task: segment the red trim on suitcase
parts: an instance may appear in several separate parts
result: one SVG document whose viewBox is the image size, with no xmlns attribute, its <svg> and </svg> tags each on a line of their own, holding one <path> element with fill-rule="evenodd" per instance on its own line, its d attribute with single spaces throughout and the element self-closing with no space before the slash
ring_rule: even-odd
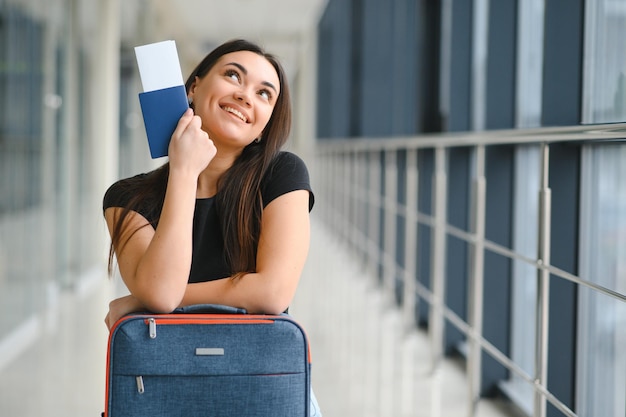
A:
<svg viewBox="0 0 626 417">
<path fill-rule="evenodd" d="M 186 315 L 185 318 L 175 317 L 155 317 L 147 318 L 143 321 L 148 324 L 150 319 L 153 319 L 157 325 L 182 325 L 205 324 L 230 324 L 234 325 L 257 324 L 273 324 L 275 320 L 259 319 L 249 319 L 245 320 L 229 318 L 218 318 L 196 317 Z"/>
</svg>

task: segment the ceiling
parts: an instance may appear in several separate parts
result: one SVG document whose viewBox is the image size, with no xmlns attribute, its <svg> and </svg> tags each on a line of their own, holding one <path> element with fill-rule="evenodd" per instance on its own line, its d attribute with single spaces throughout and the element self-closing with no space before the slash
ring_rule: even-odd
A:
<svg viewBox="0 0 626 417">
<path fill-rule="evenodd" d="M 207 0 L 150 0 L 155 14 L 154 19 L 165 36 L 176 40 L 183 67 L 185 67 L 185 58 L 196 62 L 217 45 L 232 38 L 244 38 L 259 43 L 268 51 L 278 56 L 289 74 L 297 70 L 299 49 L 302 43 L 315 27 L 328 0 L 231 0 L 227 1 Z"/>
</svg>

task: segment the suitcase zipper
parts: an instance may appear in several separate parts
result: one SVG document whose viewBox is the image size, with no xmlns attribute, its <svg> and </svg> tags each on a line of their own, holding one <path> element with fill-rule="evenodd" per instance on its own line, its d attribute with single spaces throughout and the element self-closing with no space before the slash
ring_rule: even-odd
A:
<svg viewBox="0 0 626 417">
<path fill-rule="evenodd" d="M 144 322 L 148 325 L 149 333 L 149 337 L 154 340 L 157 336 L 157 324 L 162 325 L 198 324 L 231 324 L 235 325 L 240 324 L 273 324 L 275 320 L 264 318 L 260 318 L 246 319 L 241 321 L 239 320 L 235 320 L 229 317 L 217 317 L 213 318 L 199 317 L 191 317 L 189 316 L 182 318 L 163 318 L 158 321 L 155 317 L 146 318 Z"/>
<path fill-rule="evenodd" d="M 137 389 L 139 394 L 143 394 L 145 391 L 144 387 L 143 378 L 142 376 L 137 376 L 136 379 Z"/>
<path fill-rule="evenodd" d="M 149 336 L 151 339 L 155 339 L 157 335 L 156 332 L 156 321 L 154 318 L 150 318 L 148 319 L 149 331 Z"/>
</svg>

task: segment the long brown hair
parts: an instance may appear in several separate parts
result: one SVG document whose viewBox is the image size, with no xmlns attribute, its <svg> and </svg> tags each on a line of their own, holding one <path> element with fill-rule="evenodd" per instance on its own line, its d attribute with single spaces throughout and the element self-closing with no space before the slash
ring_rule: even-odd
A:
<svg viewBox="0 0 626 417">
<path fill-rule="evenodd" d="M 289 88 L 284 70 L 275 56 L 264 51 L 260 46 L 245 40 L 237 39 L 222 44 L 207 55 L 190 74 L 185 85 L 188 92 L 196 77 L 203 78 L 223 55 L 239 51 L 249 51 L 264 57 L 275 69 L 279 78 L 280 90 L 273 112 L 258 141 L 246 146 L 231 168 L 223 174 L 219 181 L 215 202 L 223 235 L 226 261 L 234 277 L 255 271 L 257 250 L 263 205 L 260 189 L 260 183 L 270 164 L 287 140 L 291 126 L 291 108 Z M 111 245 L 109 255 L 109 273 L 111 273 L 114 248 L 120 248 L 123 222 L 130 211 L 142 207 L 150 207 L 148 221 L 156 228 L 164 200 L 169 168 L 167 163 L 161 167 L 140 178 L 125 180 L 125 188 L 131 197 L 128 203 L 115 223 L 111 236 Z"/>
</svg>

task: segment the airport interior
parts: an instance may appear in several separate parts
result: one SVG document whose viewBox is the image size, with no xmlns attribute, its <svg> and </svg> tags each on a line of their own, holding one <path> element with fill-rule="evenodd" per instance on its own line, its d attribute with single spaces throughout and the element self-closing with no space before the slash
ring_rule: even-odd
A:
<svg viewBox="0 0 626 417">
<path fill-rule="evenodd" d="M 167 158 L 151 158 L 138 95 L 143 91 L 134 47 L 173 39 L 184 79 L 207 53 L 227 40 L 246 39 L 259 44 L 283 63 L 291 93 L 292 129 L 285 149 L 300 156 L 308 167 L 314 196 L 309 254 L 289 314 L 306 329 L 311 351 L 312 387 L 324 417 L 626 417 L 626 0 L 139 0 L 0 0 L 0 417 L 99 416 L 104 412 L 108 333 L 104 320 L 111 300 L 128 292 L 117 270 L 107 273 L 110 238 L 102 210 L 104 192 L 117 180 L 151 171 L 167 162 Z"/>
</svg>

